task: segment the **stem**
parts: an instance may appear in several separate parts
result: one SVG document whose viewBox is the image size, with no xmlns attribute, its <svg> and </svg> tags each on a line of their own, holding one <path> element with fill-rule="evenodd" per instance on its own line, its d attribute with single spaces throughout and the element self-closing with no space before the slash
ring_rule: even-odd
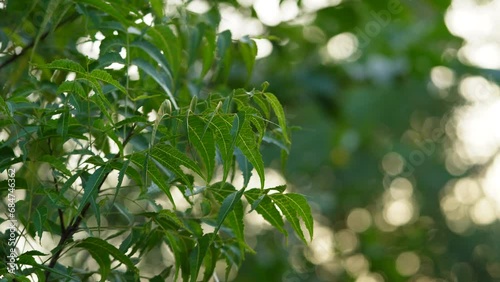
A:
<svg viewBox="0 0 500 282">
<path fill-rule="evenodd" d="M 62 234 L 60 240 L 57 245 L 54 249 L 55 250 L 57 249 L 56 253 L 53 255 L 49 263 L 48 268 L 54 268 L 57 262 L 61 256 L 62 252 L 67 241 L 72 238 L 72 237 L 78 230 L 80 224 L 84 218 L 87 212 L 90 207 L 90 203 L 87 203 L 79 214 L 75 216 L 71 222 Z M 128 143 L 133 135 L 136 125 L 134 124 L 126 137 L 123 142 L 123 148 Z M 98 194 L 101 188 L 110 172 L 107 172 L 100 183 L 98 185 Z M 119 152 L 113 156 L 112 160 L 118 159 L 120 156 L 120 152 Z M 47 282 L 49 277 L 50 277 L 51 271 L 47 271 L 45 276 Z"/>
</svg>

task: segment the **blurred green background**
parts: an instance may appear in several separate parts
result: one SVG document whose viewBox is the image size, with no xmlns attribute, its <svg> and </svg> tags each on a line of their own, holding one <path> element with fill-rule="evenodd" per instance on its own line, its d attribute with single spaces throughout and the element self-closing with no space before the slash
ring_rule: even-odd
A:
<svg viewBox="0 0 500 282">
<path fill-rule="evenodd" d="M 496 122 L 500 116 L 498 87 L 495 82 L 500 64 L 500 35 L 494 27 L 499 25 L 500 1 L 477 0 L 431 1 L 410 1 L 242 0 L 221 5 L 222 20 L 221 29 L 230 28 L 235 36 L 246 34 L 258 37 L 259 57 L 252 80 L 256 88 L 264 81 L 270 81 L 270 89 L 284 104 L 291 125 L 301 127 L 293 133 L 293 145 L 285 175 L 291 190 L 308 195 L 315 212 L 316 233 L 310 246 L 304 246 L 294 237 L 285 242 L 281 235 L 260 230 L 258 223 L 246 222 L 257 234 L 256 255 L 248 257 L 234 281 L 242 281 L 500 281 L 500 236 L 498 221 L 500 216 L 499 167 L 497 160 L 499 132 Z M 236 87 L 244 82 L 244 65 L 232 69 L 231 84 Z M 206 2 L 194 1 L 187 7 L 194 11 L 203 11 Z M 277 156 L 270 152 L 268 159 L 279 170 Z"/>
</svg>

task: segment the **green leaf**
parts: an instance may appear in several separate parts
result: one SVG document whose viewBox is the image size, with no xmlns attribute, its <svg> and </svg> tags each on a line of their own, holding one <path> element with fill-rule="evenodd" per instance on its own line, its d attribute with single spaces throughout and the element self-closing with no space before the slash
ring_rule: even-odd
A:
<svg viewBox="0 0 500 282">
<path fill-rule="evenodd" d="M 210 29 L 206 29 L 205 32 L 205 36 L 202 43 L 203 45 L 202 51 L 203 53 L 202 61 L 203 65 L 200 77 L 201 78 L 205 77 L 205 76 L 211 68 L 215 60 L 216 56 L 215 52 L 216 46 L 216 37 L 215 30 Z"/>
<path fill-rule="evenodd" d="M 271 93 L 264 93 L 265 96 L 268 101 L 273 109 L 273 110 L 276 115 L 283 134 L 283 136 L 288 146 L 291 142 L 289 138 L 286 122 L 284 111 L 281 105 L 275 95 Z"/>
<path fill-rule="evenodd" d="M 205 234 L 204 236 L 199 239 L 195 248 L 191 253 L 190 256 L 190 274 L 191 278 L 190 281 L 192 282 L 196 282 L 197 280 L 198 274 L 203 262 L 203 260 L 208 250 L 208 248 L 210 244 L 211 234 Z"/>
<path fill-rule="evenodd" d="M 165 234 L 166 240 L 174 255 L 176 267 L 176 273 L 173 281 L 177 281 L 179 270 L 181 270 L 183 277 L 183 281 L 188 281 L 190 272 L 193 265 L 190 262 L 190 258 L 189 251 L 191 242 L 182 237 L 176 235 L 171 232 L 166 232 Z"/>
<path fill-rule="evenodd" d="M 163 51 L 164 54 L 171 66 L 172 76 L 176 78 L 182 56 L 182 51 L 179 38 L 175 35 L 171 28 L 167 25 L 159 25 L 148 29 L 147 33 L 151 38 L 152 43 Z"/>
<path fill-rule="evenodd" d="M 76 243 L 75 247 L 83 248 L 87 250 L 99 264 L 101 273 L 101 281 L 105 281 L 109 273 L 111 263 L 109 259 L 109 255 L 122 263 L 130 270 L 137 273 L 138 271 L 133 262 L 124 254 L 119 250 L 112 245 L 101 239 L 93 237 L 90 237 Z"/>
<path fill-rule="evenodd" d="M 238 147 L 235 151 L 236 160 L 238 164 L 239 168 L 242 172 L 243 178 L 243 187 L 247 187 L 247 186 L 252 175 L 253 166 L 252 165 Z"/>
<path fill-rule="evenodd" d="M 248 201 L 252 206 L 252 210 L 256 210 L 264 219 L 281 232 L 287 236 L 287 232 L 284 227 L 284 223 L 281 215 L 277 209 L 275 205 L 267 195 L 263 194 L 261 189 L 252 189 L 245 192 L 245 196 Z"/>
<path fill-rule="evenodd" d="M 106 13 L 119 21 L 124 24 L 129 24 L 129 21 L 123 16 L 127 14 L 127 13 L 118 10 L 117 7 L 113 6 L 113 2 L 111 2 L 100 0 L 78 0 L 78 2 L 85 3 L 90 5 Z M 124 5 L 123 1 L 119 4 Z"/>
<path fill-rule="evenodd" d="M 173 85 L 172 80 L 173 80 L 172 76 L 172 72 L 170 68 L 170 65 L 158 48 L 152 44 L 146 41 L 136 41 L 131 43 L 130 42 L 130 47 L 134 47 L 142 49 L 145 53 L 147 53 L 150 57 L 156 61 L 156 62 L 164 72 L 166 76 L 166 80 L 167 84 L 171 87 Z"/>
<path fill-rule="evenodd" d="M 247 118 L 241 128 L 236 141 L 236 145 L 243 153 L 247 158 L 249 162 L 253 165 L 257 172 L 260 178 L 261 188 L 265 187 L 264 186 L 265 180 L 264 165 L 257 141 L 256 136 L 251 127 L 250 122 Z"/>
<path fill-rule="evenodd" d="M 74 93 L 78 95 L 78 96 L 82 98 L 86 98 L 87 96 L 82 86 L 78 81 L 74 80 L 72 81 L 65 81 L 61 84 L 59 86 L 57 90 L 57 93 L 61 93 L 65 92 L 70 93 Z"/>
<path fill-rule="evenodd" d="M 80 202 L 79 209 L 78 207 L 77 214 L 80 214 L 83 209 L 86 205 L 97 193 L 100 187 L 104 181 L 108 173 L 108 168 L 104 166 L 103 167 L 99 167 L 89 178 L 86 182 L 84 186 L 84 193 Z"/>
<path fill-rule="evenodd" d="M 70 116 L 69 111 L 67 107 L 65 107 L 59 118 L 58 123 L 57 132 L 62 138 L 65 142 L 68 132 L 69 126 L 69 122 Z"/>
<path fill-rule="evenodd" d="M 55 60 L 48 64 L 37 66 L 40 68 L 56 69 L 63 70 L 71 72 L 75 72 L 77 74 L 84 75 L 87 73 L 85 69 L 79 64 L 71 60 L 67 59 L 58 59 L 60 60 Z"/>
<path fill-rule="evenodd" d="M 230 133 L 231 129 L 231 117 L 215 114 L 212 119 L 204 120 L 208 124 L 214 135 L 215 139 L 223 164 L 223 176 L 222 181 L 226 181 L 228 174 L 233 162 L 233 157 L 232 159 L 234 145 L 233 142 L 233 138 Z"/>
<path fill-rule="evenodd" d="M 217 225 L 215 230 L 214 233 L 217 233 L 218 231 L 229 214 L 235 207 L 239 202 L 241 205 L 241 196 L 243 195 L 244 189 L 241 189 L 241 190 L 233 192 L 226 197 L 222 203 L 219 212 L 217 220 Z"/>
<path fill-rule="evenodd" d="M 55 157 L 51 155 L 43 155 L 39 160 L 39 161 L 48 163 L 52 168 L 68 176 L 71 176 L 71 172 L 68 170 L 66 165 L 62 159 L 60 158 Z"/>
<path fill-rule="evenodd" d="M 35 215 L 33 221 L 36 233 L 38 233 L 39 239 L 40 243 L 41 241 L 41 240 L 43 232 L 43 226 L 47 220 L 47 208 L 44 206 L 39 206 L 35 211 Z"/>
<path fill-rule="evenodd" d="M 245 36 L 239 40 L 239 45 L 241 53 L 241 54 L 247 70 L 248 80 L 251 78 L 252 73 L 255 62 L 255 60 L 257 53 L 257 47 L 256 43 L 247 36 Z"/>
<path fill-rule="evenodd" d="M 118 175 L 115 193 L 113 198 L 112 203 L 114 203 L 118 195 L 120 189 L 123 182 L 124 177 L 129 166 L 130 162 L 130 160 L 125 160 L 127 161 L 123 162 L 122 168 L 119 170 L 119 174 Z"/>
<path fill-rule="evenodd" d="M 181 165 L 191 170 L 197 174 L 201 176 L 202 174 L 197 164 L 175 148 L 169 145 L 163 144 L 158 144 L 151 149 L 150 155 L 161 165 L 166 168 L 185 181 L 185 183 L 190 183 L 189 179 L 179 166 Z"/>
<path fill-rule="evenodd" d="M 199 116 L 189 115 L 186 122 L 187 126 L 188 137 L 190 142 L 194 147 L 203 161 L 204 164 L 207 171 L 206 180 L 207 184 L 211 181 L 213 173 L 215 166 L 215 142 L 213 134 L 209 127 L 205 123 Z"/>
<path fill-rule="evenodd" d="M 175 208 L 175 202 L 171 194 L 170 190 L 170 186 L 168 182 L 165 178 L 163 174 L 153 162 L 146 161 L 146 157 L 145 153 L 137 153 L 130 157 L 130 160 L 142 170 L 147 172 L 148 177 L 150 177 L 153 182 L 165 193 Z M 146 166 L 146 168 L 143 167 Z"/>
<path fill-rule="evenodd" d="M 273 194 L 269 196 L 272 200 L 280 209 L 291 224 L 295 231 L 303 241 L 307 243 L 301 228 L 299 219 L 302 219 L 308 231 L 311 239 L 313 235 L 313 220 L 311 211 L 307 201 L 304 196 L 299 194 L 290 193 L 288 194 Z"/>
<path fill-rule="evenodd" d="M 153 66 L 144 60 L 139 58 L 137 59 L 132 60 L 132 63 L 141 69 L 150 76 L 160 85 L 167 95 L 175 109 L 177 110 L 179 108 L 174 97 L 172 93 L 173 88 L 170 81 L 166 78 L 166 76 L 158 72 Z"/>
<path fill-rule="evenodd" d="M 112 76 L 107 72 L 103 70 L 98 69 L 94 69 L 87 77 L 92 78 L 101 81 L 105 82 L 114 86 L 119 90 L 124 93 L 127 93 L 126 89 L 116 80 L 112 78 Z"/>
</svg>

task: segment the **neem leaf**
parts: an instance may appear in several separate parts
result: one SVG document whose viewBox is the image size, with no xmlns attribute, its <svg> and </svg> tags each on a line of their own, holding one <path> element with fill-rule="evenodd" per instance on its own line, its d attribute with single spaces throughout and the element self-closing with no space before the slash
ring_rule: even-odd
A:
<svg viewBox="0 0 500 282">
<path fill-rule="evenodd" d="M 255 42 L 247 36 L 241 38 L 239 42 L 240 51 L 247 70 L 248 79 L 250 79 L 253 69 L 255 63 L 255 59 L 257 54 L 257 46 Z"/>
<path fill-rule="evenodd" d="M 35 211 L 35 215 L 33 221 L 33 225 L 34 223 L 36 233 L 38 233 L 39 239 L 40 240 L 41 240 L 43 232 L 43 226 L 47 219 L 47 208 L 44 206 L 39 206 Z"/>
<path fill-rule="evenodd" d="M 179 108 L 173 95 L 172 92 L 173 87 L 171 81 L 167 80 L 165 74 L 162 74 L 156 70 L 153 66 L 146 61 L 142 59 L 139 58 L 137 59 L 132 60 L 132 63 L 141 69 L 150 76 L 160 85 L 167 95 L 175 109 Z"/>
<path fill-rule="evenodd" d="M 124 93 L 126 93 L 126 90 L 117 80 L 113 79 L 111 75 L 107 72 L 103 70 L 98 69 L 94 69 L 90 74 L 88 74 L 89 77 L 105 82 L 114 86 L 119 90 Z"/>
<path fill-rule="evenodd" d="M 287 231 L 284 228 L 284 223 L 281 215 L 277 209 L 275 205 L 271 200 L 267 194 L 261 194 L 262 189 L 252 189 L 245 192 L 245 196 L 252 207 L 254 209 L 268 222 L 277 229 L 284 234 L 287 235 Z"/>
<path fill-rule="evenodd" d="M 204 121 L 208 124 L 214 135 L 215 139 L 223 164 L 223 176 L 222 180 L 225 181 L 226 180 L 233 162 L 233 147 L 234 149 L 233 139 L 230 133 L 231 129 L 231 117 L 215 114 L 212 119 L 207 119 Z"/>
<path fill-rule="evenodd" d="M 212 177 L 215 166 L 215 142 L 213 134 L 209 127 L 207 127 L 204 121 L 198 116 L 190 115 L 187 119 L 187 127 L 188 137 L 190 142 L 194 147 L 203 161 L 204 164 L 207 171 L 206 181 L 209 183 Z"/>
<path fill-rule="evenodd" d="M 99 188 L 102 183 L 107 175 L 108 171 L 108 167 L 102 166 L 97 169 L 89 178 L 86 182 L 84 186 L 84 193 L 80 202 L 80 205 L 77 211 L 77 214 L 80 214 L 83 209 L 87 203 L 91 200 L 93 195 L 97 194 Z"/>
<path fill-rule="evenodd" d="M 51 167 L 53 169 L 55 169 L 68 176 L 71 176 L 71 172 L 68 170 L 66 165 L 63 160 L 63 159 L 55 157 L 51 155 L 44 155 L 38 160 L 40 161 L 48 163 Z"/>
<path fill-rule="evenodd" d="M 203 262 L 205 256 L 208 250 L 208 248 L 210 244 L 211 234 L 207 234 L 203 235 L 199 240 L 198 238 L 197 244 L 194 250 L 191 252 L 190 257 L 190 274 L 191 278 L 190 281 L 192 282 L 196 282 L 197 280 L 198 274 Z"/>
<path fill-rule="evenodd" d="M 296 232 L 303 241 L 307 243 L 301 228 L 299 219 L 302 219 L 308 231 L 311 239 L 313 235 L 313 220 L 311 211 L 309 206 L 304 196 L 299 194 L 290 193 L 288 194 L 275 194 L 269 195 L 273 202 L 278 206 L 292 226 Z"/>
<path fill-rule="evenodd" d="M 186 174 L 182 170 L 179 165 L 181 165 L 191 170 L 201 176 L 202 174 L 199 168 L 196 163 L 171 145 L 163 144 L 159 144 L 154 146 L 151 150 L 150 154 L 158 163 L 166 168 L 172 172 L 178 177 L 184 180 L 186 184 L 190 185 L 190 181 Z"/>
<path fill-rule="evenodd" d="M 75 247 L 86 249 L 98 263 L 100 267 L 101 275 L 101 281 L 105 281 L 109 274 L 111 263 L 109 257 L 110 254 L 114 259 L 119 261 L 125 265 L 128 269 L 134 272 L 138 271 L 134 264 L 129 257 L 128 257 L 114 246 L 99 238 L 89 237 L 81 241 L 76 244 Z"/>
<path fill-rule="evenodd" d="M 175 202 L 172 196 L 170 191 L 170 187 L 168 181 L 164 176 L 164 175 L 158 168 L 155 163 L 148 162 L 146 166 L 146 154 L 143 151 L 142 153 L 138 153 L 131 156 L 130 160 L 136 165 L 142 169 L 142 170 L 147 172 L 147 174 L 151 179 L 167 196 L 175 208 Z"/>
<path fill-rule="evenodd" d="M 289 137 L 286 122 L 284 111 L 279 101 L 274 94 L 270 93 L 264 93 L 265 96 L 268 101 L 273 109 L 278 119 L 279 124 L 283 133 L 283 136 L 287 144 L 291 144 Z"/>
</svg>

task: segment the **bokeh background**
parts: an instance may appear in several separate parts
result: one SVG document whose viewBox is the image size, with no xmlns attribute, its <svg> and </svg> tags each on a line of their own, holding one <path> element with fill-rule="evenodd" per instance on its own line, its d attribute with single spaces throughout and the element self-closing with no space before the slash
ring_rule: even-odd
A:
<svg viewBox="0 0 500 282">
<path fill-rule="evenodd" d="M 219 4 L 223 20 L 219 30 L 230 29 L 235 39 L 248 34 L 258 39 L 259 57 L 250 85 L 257 87 L 264 81 L 270 81 L 270 89 L 284 104 L 291 125 L 295 126 L 292 151 L 283 178 L 279 174 L 279 156 L 270 151 L 267 155 L 274 181 L 287 181 L 290 190 L 307 195 L 315 213 L 315 235 L 308 247 L 292 236 L 286 241 L 281 234 L 272 233 L 257 217 L 249 217 L 246 224 L 258 254 L 249 256 L 234 281 L 354 281 L 361 282 L 394 281 L 500 281 L 500 169 L 499 146 L 500 90 L 497 84 L 500 66 L 500 1 L 478 0 L 428 1 L 407 0 L 375 1 L 343 0 L 238 0 Z M 230 83 L 237 88 L 245 82 L 245 68 L 233 68 Z M 202 13 L 210 7 L 208 1 L 193 1 L 187 5 L 191 11 Z"/>
</svg>

